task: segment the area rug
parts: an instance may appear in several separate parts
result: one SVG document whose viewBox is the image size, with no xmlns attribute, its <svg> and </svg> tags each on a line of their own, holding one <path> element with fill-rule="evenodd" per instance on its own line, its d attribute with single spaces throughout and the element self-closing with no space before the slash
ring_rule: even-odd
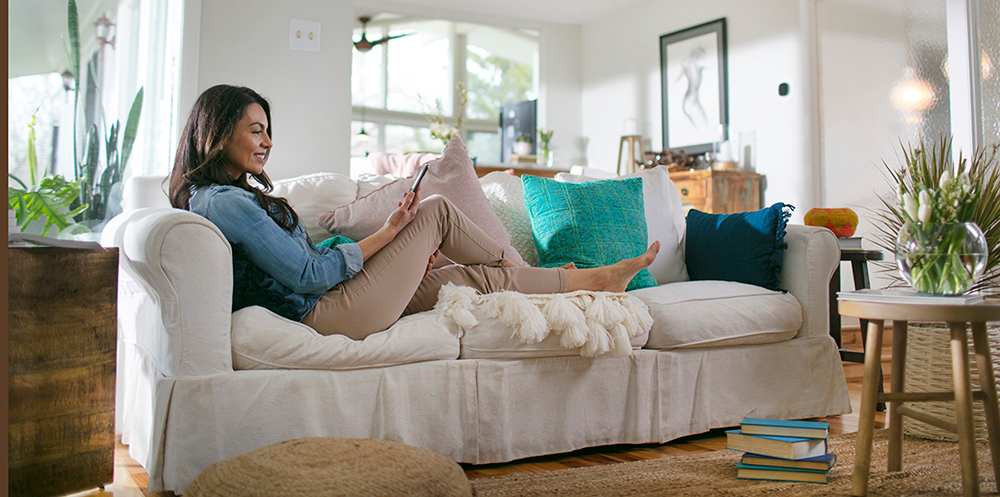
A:
<svg viewBox="0 0 1000 497">
<path fill-rule="evenodd" d="M 474 479 L 472 483 L 478 497 L 515 497 L 569 496 L 582 497 L 656 496 L 850 496 L 853 465 L 855 433 L 831 437 L 831 449 L 839 458 L 828 484 L 774 482 L 737 479 L 735 467 L 741 453 L 726 450 L 693 456 L 666 456 L 661 459 L 558 470 L 542 473 L 521 473 L 503 477 Z M 886 473 L 888 441 L 885 429 L 875 433 L 868 496 L 941 496 L 962 495 L 960 468 L 957 443 L 936 442 L 904 437 L 903 472 Z M 980 492 L 984 495 L 997 495 L 987 444 L 977 444 Z"/>
</svg>

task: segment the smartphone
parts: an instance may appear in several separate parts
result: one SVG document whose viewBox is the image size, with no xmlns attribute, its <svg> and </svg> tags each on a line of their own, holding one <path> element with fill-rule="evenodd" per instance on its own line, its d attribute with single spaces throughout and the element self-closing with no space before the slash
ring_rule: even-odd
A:
<svg viewBox="0 0 1000 497">
<path fill-rule="evenodd" d="M 427 163 L 421 168 L 414 181 L 410 189 L 410 192 L 416 192 L 421 182 L 428 171 L 431 163 Z"/>
</svg>

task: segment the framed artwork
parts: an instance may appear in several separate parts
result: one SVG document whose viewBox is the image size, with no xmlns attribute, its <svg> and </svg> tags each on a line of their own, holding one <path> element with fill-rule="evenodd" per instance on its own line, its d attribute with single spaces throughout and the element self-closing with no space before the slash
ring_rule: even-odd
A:
<svg viewBox="0 0 1000 497">
<path fill-rule="evenodd" d="M 663 149 L 679 149 L 689 154 L 699 154 L 711 151 L 714 143 L 728 140 L 727 32 L 725 17 L 695 26 L 663 35 L 660 39 L 662 130 Z"/>
</svg>

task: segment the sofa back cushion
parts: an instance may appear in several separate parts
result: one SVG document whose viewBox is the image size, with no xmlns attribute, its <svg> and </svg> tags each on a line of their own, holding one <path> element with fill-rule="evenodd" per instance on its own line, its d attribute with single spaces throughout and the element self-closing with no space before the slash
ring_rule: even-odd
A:
<svg viewBox="0 0 1000 497">
<path fill-rule="evenodd" d="M 505 252 L 514 264 L 525 265 L 517 251 L 511 247 L 510 238 L 484 196 L 464 143 L 459 137 L 449 142 L 443 153 L 442 157 L 433 161 L 419 188 L 422 199 L 437 193 L 447 198 L 498 243 L 506 248 Z M 356 240 L 360 240 L 376 232 L 384 223 L 412 183 L 412 179 L 402 178 L 388 183 L 348 204 L 333 209 L 320 216 L 319 224 L 329 231 L 345 235 Z"/>
<path fill-rule="evenodd" d="M 561 173 L 555 176 L 556 181 L 577 183 L 607 179 L 641 178 L 643 183 L 643 194 L 646 226 L 649 243 L 658 240 L 661 244 L 661 249 L 655 260 L 649 267 L 650 272 L 660 284 L 689 280 L 685 263 L 684 246 L 684 237 L 686 229 L 685 215 L 678 190 L 663 167 L 657 167 L 626 176 L 610 178 Z"/>
<path fill-rule="evenodd" d="M 330 210 L 353 201 L 357 198 L 360 185 L 345 175 L 334 173 L 316 173 L 293 178 L 275 181 L 271 195 L 286 198 L 299 217 L 300 222 L 314 243 L 329 237 L 329 232 L 321 226 L 319 220 L 322 215 Z"/>
<path fill-rule="evenodd" d="M 500 220 L 511 239 L 511 243 L 528 265 L 538 266 L 538 256 L 532 233 L 530 216 L 525 205 L 521 179 L 517 176 L 504 172 L 492 172 L 480 178 L 483 192 L 491 208 Z"/>
<path fill-rule="evenodd" d="M 558 182 L 534 176 L 522 176 L 525 200 L 531 218 L 532 230 L 539 255 L 539 264 L 543 267 L 557 267 L 573 262 L 580 268 L 591 268 L 615 263 L 622 259 L 641 255 L 648 246 L 641 180 L 637 178 L 622 180 L 606 180 L 575 184 Z M 629 283 L 627 290 L 656 286 L 657 282 L 644 267 Z"/>
<path fill-rule="evenodd" d="M 781 272 L 786 244 L 784 240 L 788 221 L 793 207 L 782 203 L 776 203 L 771 206 L 757 211 L 729 214 L 709 214 L 693 209 L 687 214 L 686 263 L 691 280 L 717 280 L 739 282 L 776 290 L 780 290 Z"/>
</svg>

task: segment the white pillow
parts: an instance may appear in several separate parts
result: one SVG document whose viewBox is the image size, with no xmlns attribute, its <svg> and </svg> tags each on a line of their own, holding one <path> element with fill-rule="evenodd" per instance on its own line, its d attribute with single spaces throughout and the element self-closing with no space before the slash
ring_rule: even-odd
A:
<svg viewBox="0 0 1000 497">
<path fill-rule="evenodd" d="M 643 183 L 644 208 L 647 227 L 647 235 L 650 242 L 657 240 L 661 242 L 661 250 L 649 269 L 659 284 L 690 280 L 686 269 L 684 249 L 686 226 L 685 213 L 681 205 L 680 194 L 663 167 L 650 168 L 631 175 L 613 178 L 616 180 L 637 177 L 642 178 Z M 597 180 L 589 177 L 560 173 L 555 176 L 556 181 L 578 183 Z"/>
<path fill-rule="evenodd" d="M 435 312 L 424 312 L 403 317 L 387 330 L 370 335 L 360 342 L 342 335 L 323 336 L 304 324 L 286 319 L 258 306 L 250 306 L 232 314 L 232 342 L 233 366 L 235 370 L 266 369 L 342 370 L 381 367 L 424 361 L 454 359 L 459 356 L 459 339 L 444 326 Z"/>
<path fill-rule="evenodd" d="M 523 189 L 520 177 L 503 172 L 492 172 L 480 178 L 480 184 L 490 206 L 510 236 L 512 245 L 518 252 L 526 263 L 532 266 L 538 266 L 538 255 L 533 238 L 529 214 L 524 203 Z"/>
<path fill-rule="evenodd" d="M 303 227 L 314 242 L 319 242 L 329 237 L 330 233 L 318 224 L 320 215 L 337 207 L 354 201 L 358 195 L 358 184 L 345 175 L 334 173 L 315 173 L 292 178 L 275 181 L 272 195 L 286 198 L 291 206 L 296 212 Z"/>
</svg>

